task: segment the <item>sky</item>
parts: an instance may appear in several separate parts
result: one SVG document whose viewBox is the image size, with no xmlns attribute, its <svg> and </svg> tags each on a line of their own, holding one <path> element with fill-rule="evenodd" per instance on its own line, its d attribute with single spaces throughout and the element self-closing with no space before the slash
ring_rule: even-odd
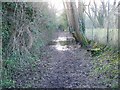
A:
<svg viewBox="0 0 120 90">
<path fill-rule="evenodd" d="M 53 4 L 57 10 L 60 10 L 63 9 L 63 5 L 62 5 L 63 3 L 62 2 L 63 0 L 47 0 Z M 105 2 L 108 1 L 108 0 L 82 0 L 87 6 L 90 1 L 92 2 L 95 1 L 99 5 L 100 4 L 100 1 L 105 1 Z M 109 0 L 110 1 L 110 3 L 113 3 L 114 0 Z M 78 0 L 72 0 L 77 2 Z M 117 3 L 119 0 L 116 0 Z M 67 1 L 67 0 L 64 0 L 64 1 Z M 69 1 L 69 0 L 68 0 Z"/>
<path fill-rule="evenodd" d="M 56 9 L 58 16 L 61 12 L 62 14 L 63 8 L 64 10 L 63 2 L 61 1 L 69 1 L 71 0 L 1 0 L 4 1 L 17 1 L 30 2 L 48 2 Z M 91 1 L 91 2 L 95 1 L 97 5 L 100 5 L 100 1 L 106 1 L 104 2 L 109 1 L 107 0 L 81 0 L 86 4 L 84 5 L 88 5 L 89 2 Z M 109 0 L 111 2 L 109 3 L 113 3 L 114 0 Z M 72 1 L 76 1 L 77 2 L 79 0 L 72 0 Z M 119 0 L 116 0 L 117 3 Z"/>
<path fill-rule="evenodd" d="M 59 17 L 60 14 L 60 12 L 61 14 L 64 8 L 63 3 L 62 1 L 64 1 L 62 0 L 46 0 L 48 1 L 53 5 L 57 12 L 56 16 L 57 14 Z M 88 5 L 90 1 L 93 2 L 95 1 L 97 5 L 100 5 L 101 4 L 100 1 L 103 1 L 107 2 L 108 0 L 82 0 L 85 4 L 86 5 Z M 115 0 L 109 0 L 110 2 L 111 3 L 115 2 L 113 1 Z M 77 2 L 79 0 L 72 0 Z M 119 0 L 116 0 L 117 3 Z M 67 0 L 64 0 L 65 1 Z M 69 1 L 70 0 L 68 0 L 68 1 Z"/>
</svg>

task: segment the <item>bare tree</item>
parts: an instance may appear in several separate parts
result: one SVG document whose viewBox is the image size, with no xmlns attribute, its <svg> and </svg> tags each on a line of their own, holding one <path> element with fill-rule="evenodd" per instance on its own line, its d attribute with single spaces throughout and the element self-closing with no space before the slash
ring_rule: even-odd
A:
<svg viewBox="0 0 120 90">
<path fill-rule="evenodd" d="M 67 14 L 70 28 L 70 31 L 73 35 L 77 42 L 78 42 L 82 45 L 87 43 L 87 41 L 83 35 L 83 34 L 80 29 L 81 26 L 79 24 L 79 15 L 76 5 L 76 3 L 71 1 L 71 0 L 69 1 L 71 2 L 66 2 Z M 81 11 L 80 13 L 82 13 Z"/>
<path fill-rule="evenodd" d="M 118 7 L 118 30 L 120 30 L 120 0 L 117 7 Z M 120 50 L 120 41 L 119 37 L 120 39 L 120 34 L 118 32 L 118 47 L 119 45 L 118 49 Z"/>
<path fill-rule="evenodd" d="M 83 0 L 78 0 L 78 9 L 79 19 L 79 23 L 81 27 L 80 29 L 83 33 L 84 35 L 85 33 L 85 20 L 84 13 L 85 7 L 82 1 Z"/>
</svg>

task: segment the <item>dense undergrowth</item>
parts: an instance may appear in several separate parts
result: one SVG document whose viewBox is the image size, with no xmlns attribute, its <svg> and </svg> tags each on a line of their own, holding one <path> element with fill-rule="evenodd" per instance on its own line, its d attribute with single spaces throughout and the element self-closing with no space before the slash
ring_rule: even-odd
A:
<svg viewBox="0 0 120 90">
<path fill-rule="evenodd" d="M 100 48 L 100 50 L 96 50 L 93 54 L 91 51 L 93 58 L 93 65 L 94 65 L 93 69 L 91 73 L 91 76 L 96 76 L 98 80 L 98 82 L 108 87 L 114 88 L 118 88 L 118 76 L 119 74 L 118 63 L 120 59 L 118 58 L 120 58 L 118 54 L 119 54 L 118 48 L 105 45 L 98 44 L 96 47 L 96 48 Z"/>
<path fill-rule="evenodd" d="M 40 59 L 41 55 L 42 55 L 41 48 L 47 44 L 51 39 L 52 37 L 52 33 L 54 32 L 55 28 L 55 10 L 49 6 L 47 2 L 36 3 L 28 2 L 2 2 L 2 11 L 1 9 L 2 17 L 2 80 L 0 84 L 1 87 L 6 88 L 15 87 L 14 75 L 18 75 L 16 73 L 19 71 L 24 71 L 25 68 L 30 65 L 32 66 L 36 60 Z"/>
</svg>

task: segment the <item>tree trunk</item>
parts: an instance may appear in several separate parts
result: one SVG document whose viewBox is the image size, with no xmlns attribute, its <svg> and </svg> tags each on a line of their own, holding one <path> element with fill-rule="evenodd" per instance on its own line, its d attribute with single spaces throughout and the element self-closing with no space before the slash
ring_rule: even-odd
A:
<svg viewBox="0 0 120 90">
<path fill-rule="evenodd" d="M 108 15 L 107 19 L 108 17 L 107 21 L 108 19 L 107 26 L 107 43 L 109 46 L 109 22 L 110 24 L 109 19 L 109 5 L 110 7 L 109 2 L 108 0 Z"/>
<path fill-rule="evenodd" d="M 85 7 L 84 6 L 82 1 L 80 0 L 78 0 L 78 9 L 79 17 L 79 21 L 81 28 L 80 28 L 83 34 L 85 34 L 85 24 L 84 15 L 83 17 Z"/>
<path fill-rule="evenodd" d="M 76 8 L 75 2 L 70 2 L 71 11 L 72 15 L 73 19 L 72 17 L 73 26 L 72 26 L 75 32 L 74 32 L 76 36 L 77 42 L 78 40 L 80 44 L 83 44 L 82 39 L 82 34 L 80 33 L 79 20 L 78 22 L 79 18 L 78 20 L 78 15 L 77 11 L 74 10 L 78 10 Z"/>
<path fill-rule="evenodd" d="M 70 21 L 69 10 L 67 9 L 68 5 L 67 7 L 67 1 L 66 4 L 63 0 L 63 5 L 65 10 L 67 22 L 68 23 L 68 27 L 70 27 L 71 26 Z"/>
<path fill-rule="evenodd" d="M 86 45 L 87 43 L 86 44 L 87 41 L 84 37 L 82 32 L 81 34 L 80 28 L 81 26 L 79 24 L 79 15 L 76 7 L 76 3 L 71 1 L 72 2 L 66 2 L 66 6 L 67 10 L 66 9 L 67 15 L 67 16 L 69 23 L 70 31 L 73 35 L 74 39 L 75 37 L 76 42 L 78 42 L 82 45 Z M 64 4 L 64 6 L 65 6 L 65 5 Z M 81 13 L 82 13 L 82 12 L 81 11 Z"/>
<path fill-rule="evenodd" d="M 120 2 L 119 0 L 118 7 L 118 48 L 120 52 L 120 32 L 119 34 L 120 28 Z"/>
</svg>

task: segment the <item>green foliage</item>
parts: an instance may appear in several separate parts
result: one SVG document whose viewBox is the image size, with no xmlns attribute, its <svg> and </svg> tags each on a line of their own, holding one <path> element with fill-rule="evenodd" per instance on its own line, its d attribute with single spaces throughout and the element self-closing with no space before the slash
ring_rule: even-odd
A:
<svg viewBox="0 0 120 90">
<path fill-rule="evenodd" d="M 33 21 L 33 16 L 32 18 L 33 13 L 33 9 L 30 7 L 26 7 L 25 10 L 26 18 L 30 20 L 31 21 Z"/>
<path fill-rule="evenodd" d="M 65 11 L 58 17 L 59 19 L 59 23 L 58 23 L 61 27 L 62 29 L 67 30 L 68 24 L 68 22 L 66 16 L 66 12 Z"/>
<path fill-rule="evenodd" d="M 104 52 L 103 50 L 102 53 L 95 57 L 93 62 L 94 66 L 94 68 L 92 74 L 98 77 L 104 77 L 102 78 L 98 81 L 106 85 L 107 86 L 117 88 L 118 86 L 118 72 L 119 74 L 118 67 L 119 58 L 118 60 L 119 56 L 118 58 L 118 50 L 116 49 L 111 48 L 113 47 L 108 47 L 108 46 L 104 48 Z"/>
<path fill-rule="evenodd" d="M 14 87 L 15 81 L 13 81 L 8 73 L 7 69 L 3 68 L 2 69 L 2 73 L 1 71 L 2 76 L 2 80 L 0 84 L 0 87 L 8 88 L 9 86 L 9 88 Z"/>
<path fill-rule="evenodd" d="M 32 66 L 34 67 L 35 61 L 41 59 L 42 52 L 41 48 L 45 46 L 50 40 L 52 37 L 52 33 L 54 32 L 55 28 L 55 14 L 53 9 L 48 8 L 48 4 L 43 2 L 39 3 L 23 2 L 3 2 L 2 5 L 2 45 L 2 57 L 3 61 L 2 74 L 2 81 L 0 84 L 1 87 L 9 88 L 15 86 L 14 75 L 16 75 L 17 72 L 20 72 L 26 70 L 27 67 Z M 28 44 L 32 44 L 31 48 L 28 48 L 27 46 Z M 28 31 L 29 28 L 29 33 Z"/>
</svg>

